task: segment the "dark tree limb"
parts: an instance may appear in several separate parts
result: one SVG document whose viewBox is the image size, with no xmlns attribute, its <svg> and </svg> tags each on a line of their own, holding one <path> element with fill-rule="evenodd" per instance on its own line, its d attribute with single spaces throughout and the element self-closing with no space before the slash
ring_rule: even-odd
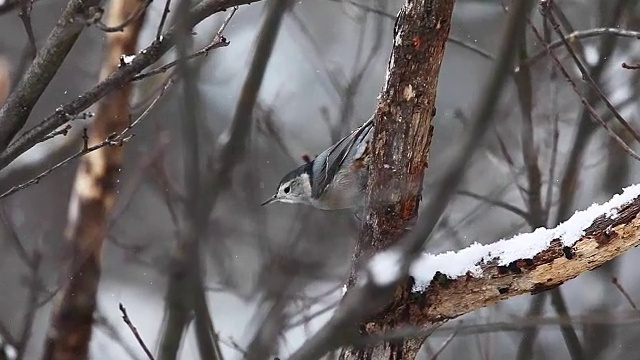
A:
<svg viewBox="0 0 640 360">
<path fill-rule="evenodd" d="M 234 168 L 244 156 L 253 123 L 253 111 L 269 60 L 277 39 L 289 0 L 277 0 L 270 3 L 257 42 L 250 69 L 243 85 L 231 127 L 229 140 L 221 146 L 220 154 L 203 173 L 203 179 L 200 185 L 191 187 L 201 189 L 190 196 L 198 196 L 190 202 L 197 202 L 191 214 L 187 214 L 188 224 L 180 235 L 180 240 L 173 251 L 171 268 L 166 293 L 167 304 L 166 315 L 167 320 L 161 334 L 159 360 L 175 359 L 185 329 L 186 319 L 192 309 L 189 301 L 203 305 L 201 280 L 199 272 L 193 271 L 195 258 L 199 265 L 201 255 L 196 246 L 207 226 L 210 214 L 214 207 L 218 198 L 229 185 Z M 184 300 L 185 295 L 191 296 L 188 302 Z"/>
<path fill-rule="evenodd" d="M 100 82 L 71 102 L 57 108 L 55 112 L 32 128 L 28 130 L 9 145 L 8 143 L 18 130 L 24 126 L 28 112 L 18 111 L 19 117 L 15 114 L 0 110 L 0 147 L 3 151 L 0 155 L 0 169 L 4 168 L 13 160 L 36 144 L 43 138 L 89 107 L 110 92 L 122 86 L 130 81 L 132 77 L 157 61 L 174 46 L 177 33 L 177 29 L 174 25 L 159 39 L 140 51 L 131 62 L 116 69 Z M 188 15 L 183 18 L 187 26 L 192 27 L 213 14 L 223 11 L 229 8 L 258 1 L 259 0 L 204 0 L 190 9 Z M 23 90 L 25 97 L 32 100 L 31 102 L 19 102 L 17 98 L 19 91 L 15 91 L 2 109 L 7 109 L 25 105 L 31 109 L 37 99 L 32 91 Z M 30 68 L 43 67 L 48 69 L 52 67 L 51 63 L 44 64 L 38 55 Z M 49 39 L 40 53 L 46 52 L 50 41 L 56 44 L 60 41 L 56 38 Z M 54 53 L 59 55 L 60 48 L 56 47 Z M 31 89 L 26 84 L 18 88 Z M 24 79 L 33 77 L 27 72 Z M 5 127 L 4 122 L 14 125 Z M 5 143 L 2 142 L 3 138 L 9 139 Z M 74 4 L 80 0 L 71 0 Z M 39 69 L 38 74 L 44 71 Z M 30 81 L 36 82 L 37 78 Z M 74 24 L 80 24 L 77 20 Z M 37 94 L 38 98 L 42 91 Z"/>
<path fill-rule="evenodd" d="M 4 151 L 18 131 L 23 128 L 33 108 L 48 85 L 53 78 L 85 26 L 83 19 L 88 8 L 99 5 L 99 0 L 70 0 L 65 10 L 60 17 L 45 44 L 27 70 L 25 74 L 0 110 L 0 150 Z M 25 2 L 29 0 L 21 0 L 21 4 L 25 4 L 21 10 L 21 15 L 30 38 L 30 43 L 33 36 L 30 25 L 30 3 Z M 35 39 L 31 45 L 35 47 Z"/>
</svg>

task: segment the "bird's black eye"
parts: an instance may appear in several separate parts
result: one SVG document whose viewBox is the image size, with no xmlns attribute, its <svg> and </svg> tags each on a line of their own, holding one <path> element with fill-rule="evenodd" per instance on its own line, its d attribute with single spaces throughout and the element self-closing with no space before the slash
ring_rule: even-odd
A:
<svg viewBox="0 0 640 360">
<path fill-rule="evenodd" d="M 290 191 L 290 187 L 288 186 L 283 189 L 283 190 L 285 194 L 288 194 Z"/>
</svg>

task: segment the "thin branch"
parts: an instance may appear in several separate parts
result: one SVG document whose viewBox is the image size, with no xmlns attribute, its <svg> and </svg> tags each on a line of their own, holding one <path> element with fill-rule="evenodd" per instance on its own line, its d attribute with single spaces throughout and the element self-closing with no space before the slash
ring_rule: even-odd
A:
<svg viewBox="0 0 640 360">
<path fill-rule="evenodd" d="M 552 95 L 552 105 L 554 116 L 552 122 L 552 142 L 551 157 L 548 172 L 548 180 L 545 204 L 545 211 L 547 214 L 548 219 L 551 213 L 551 206 L 553 199 L 553 192 L 555 185 L 555 175 L 558 156 L 559 132 L 559 114 L 557 110 L 557 97 Z"/>
<path fill-rule="evenodd" d="M 577 85 L 555 54 L 552 49 L 549 49 L 549 55 L 564 78 L 571 86 L 575 93 L 579 96 L 580 100 L 590 117 L 597 123 L 604 128 L 607 132 L 625 152 L 637 160 L 640 160 L 640 156 L 623 141 L 601 117 L 585 97 L 579 92 Z M 545 41 L 535 26 L 530 21 L 529 24 L 535 36 L 541 43 L 545 44 Z"/>
<path fill-rule="evenodd" d="M 99 311 L 96 311 L 95 322 L 96 329 L 103 332 L 107 336 L 122 348 L 132 360 L 141 360 L 138 354 L 138 348 L 130 345 L 123 337 L 120 330 L 110 320 Z"/>
<path fill-rule="evenodd" d="M 514 205 L 501 201 L 492 199 L 488 197 L 468 191 L 460 190 L 462 191 L 458 191 L 458 194 L 482 201 L 487 203 L 504 209 L 524 219 L 527 223 L 531 223 L 531 216 L 530 214 Z"/>
<path fill-rule="evenodd" d="M 124 85 L 134 76 L 157 61 L 175 45 L 176 27 L 174 26 L 166 31 L 159 41 L 155 41 L 150 45 L 143 49 L 133 58 L 131 62 L 119 68 L 89 90 L 72 101 L 60 107 L 51 115 L 32 128 L 23 133 L 0 154 L 0 169 L 4 168 L 13 160 L 36 144 L 40 139 L 68 122 L 70 117 L 74 116 L 85 110 L 112 90 Z M 235 6 L 255 2 L 260 0 L 203 0 L 190 9 L 189 13 L 183 20 L 191 27 L 213 14 Z M 0 111 L 0 125 L 3 123 L 3 117 L 21 120 L 25 116 L 20 109 L 20 116 Z M 23 104 L 18 99 L 5 103 L 5 108 L 22 107 L 31 103 Z M 80 2 L 84 7 L 87 3 L 79 0 L 72 0 L 72 3 Z M 0 126 L 0 135 L 5 128 Z M 0 150 L 3 144 L 0 140 Z M 38 62 L 38 57 L 34 62 Z"/>
<path fill-rule="evenodd" d="M 546 225 L 546 218 L 542 205 L 542 180 L 541 171 L 538 162 L 538 154 L 535 148 L 535 138 L 533 122 L 533 88 L 530 67 L 521 64 L 526 57 L 526 37 L 522 37 L 518 50 L 520 67 L 514 74 L 514 81 L 515 81 L 522 119 L 520 138 L 522 146 L 522 153 L 523 161 L 527 177 L 526 202 L 530 220 L 529 225 L 533 229 Z"/>
<path fill-rule="evenodd" d="M 139 344 L 144 351 L 147 356 L 149 360 L 155 360 L 153 355 L 143 340 L 138 332 L 137 328 L 135 326 L 131 321 L 128 316 L 126 309 L 122 303 L 119 303 L 119 309 L 122 314 L 122 318 L 133 334 Z"/>
<path fill-rule="evenodd" d="M 639 309 L 638 308 L 635 303 L 631 297 L 625 290 L 620 283 L 616 277 L 612 277 L 612 282 L 614 285 L 621 293 L 629 303 L 633 309 L 637 311 Z"/>
<path fill-rule="evenodd" d="M 517 349 L 516 360 L 522 360 L 531 359 L 534 353 L 533 348 L 539 333 L 537 326 L 533 326 L 523 330 L 522 336 Z M 542 293 L 531 299 L 527 313 L 526 318 L 530 319 L 540 317 L 544 307 L 548 294 Z"/>
<path fill-rule="evenodd" d="M 31 58 L 35 57 L 37 51 L 36 42 L 31 21 L 31 13 L 33 5 L 33 0 L 19 0 L 20 4 L 20 8 L 19 17 L 20 17 L 28 37 L 29 43 L 28 53 Z"/>
<path fill-rule="evenodd" d="M 157 29 L 156 34 L 155 40 L 158 42 L 161 40 L 163 28 L 167 18 L 170 11 L 171 0 L 165 0 L 165 3 L 163 11 L 160 22 Z"/>
<path fill-rule="evenodd" d="M 369 12 L 381 16 L 390 20 L 394 21 L 396 20 L 396 16 L 383 10 L 359 3 L 353 0 L 328 0 L 336 3 L 344 3 L 349 4 L 355 7 L 364 11 Z"/>
<path fill-rule="evenodd" d="M 45 44 L 29 67 L 27 71 L 0 110 L 0 150 L 6 150 L 14 136 L 23 128 L 33 108 L 61 65 L 85 26 L 79 21 L 73 20 L 85 17 L 85 9 L 99 5 L 99 0 L 71 0 L 60 17 Z M 27 24 L 27 32 L 30 33 L 29 7 L 31 3 L 24 3 L 31 0 L 19 0 L 23 3 L 21 13 L 23 19 Z"/>
<path fill-rule="evenodd" d="M 624 62 L 621 64 L 622 68 L 630 70 L 636 70 L 640 69 L 640 64 L 630 65 L 625 62 Z"/>
<path fill-rule="evenodd" d="M 566 220 L 570 214 L 571 207 L 578 187 L 576 185 L 586 150 L 591 138 L 599 127 L 597 122 L 592 121 L 590 110 L 583 106 L 576 120 L 578 123 L 578 128 L 574 135 L 573 143 L 570 147 L 569 155 L 565 162 L 564 174 L 560 183 L 559 196 L 559 203 L 556 212 L 556 223 Z M 590 67 L 590 72 L 593 78 L 600 82 L 606 68 L 616 48 L 617 37 L 610 35 L 601 37 L 600 45 L 597 50 L 599 57 L 595 64 Z M 612 28 L 617 26 L 621 18 L 625 13 L 625 9 L 629 2 L 628 0 L 615 0 L 613 6 L 614 9 L 607 20 L 604 23 L 604 27 Z M 596 96 L 593 89 L 589 87 L 585 96 L 588 103 L 595 102 Z M 545 20 L 545 28 L 548 32 L 547 36 L 550 38 L 551 31 L 550 26 Z M 604 122 L 609 122 L 606 118 Z M 545 40 L 546 43 L 550 42 Z"/>
<path fill-rule="evenodd" d="M 39 274 L 42 257 L 41 249 L 37 249 L 33 251 L 31 258 L 32 260 L 30 269 L 27 300 L 26 303 L 26 309 L 23 315 L 22 329 L 16 349 L 18 353 L 16 360 L 22 360 L 26 352 L 28 343 L 31 338 L 36 313 L 39 307 L 38 305 L 41 281 Z"/>
<path fill-rule="evenodd" d="M 134 135 L 129 133 L 141 120 L 145 118 L 158 101 L 165 93 L 173 81 L 170 81 L 165 84 L 160 93 L 152 102 L 146 110 L 132 122 L 124 130 L 119 133 L 113 133 L 101 142 L 95 145 L 89 146 L 85 135 L 82 149 L 25 182 L 18 185 L 14 186 L 0 195 L 0 199 L 5 198 L 15 193 L 28 187 L 39 183 L 41 179 L 45 177 L 54 171 L 87 154 L 102 148 L 112 146 L 122 146 L 130 140 Z"/>
<path fill-rule="evenodd" d="M 561 38 L 565 47 L 578 68 L 582 76 L 595 91 L 599 98 L 604 102 L 606 106 L 625 129 L 640 143 L 640 133 L 631 126 L 622 116 L 596 83 L 591 75 L 573 49 L 570 43 L 566 40 L 562 31 L 554 15 L 553 7 L 551 6 L 552 2 L 548 1 L 549 2 L 542 2 L 543 13 L 550 22 L 552 27 Z"/>
<path fill-rule="evenodd" d="M 584 39 L 606 35 L 612 35 L 627 38 L 640 39 L 640 32 L 616 28 L 596 28 L 594 29 L 584 30 L 571 32 L 570 34 L 562 36 L 561 38 L 545 45 L 545 49 L 530 57 L 526 62 L 527 64 L 531 64 L 543 58 L 549 51 L 565 46 L 566 43 L 577 43 L 579 39 Z"/>
<path fill-rule="evenodd" d="M 192 54 L 180 59 L 175 60 L 156 69 L 143 73 L 137 75 L 132 78 L 132 81 L 138 81 L 167 71 L 179 64 L 180 62 L 190 60 L 202 56 L 208 56 L 210 51 L 219 48 L 228 46 L 231 43 L 221 34 L 227 26 L 229 22 L 238 9 L 236 5 L 227 16 L 212 41 L 202 49 Z"/>
<path fill-rule="evenodd" d="M 640 322 L 640 317 L 636 311 L 620 311 L 618 312 L 603 312 L 595 314 L 591 313 L 580 316 L 576 315 L 565 317 L 557 316 L 513 317 L 508 321 L 501 321 L 485 323 L 467 324 L 461 320 L 456 323 L 434 329 L 429 327 L 408 325 L 397 329 L 386 331 L 376 336 L 367 336 L 359 342 L 364 343 L 375 343 L 381 340 L 396 340 L 408 337 L 423 337 L 427 335 L 431 338 L 448 336 L 456 331 L 459 336 L 470 336 L 484 334 L 514 332 L 523 332 L 529 329 L 544 326 L 557 326 L 570 323 L 581 326 L 614 324 L 619 327 L 627 327 L 632 328 L 637 327 Z"/>
<path fill-rule="evenodd" d="M 203 288 L 198 284 L 202 281 L 199 277 L 199 252 L 194 244 L 200 240 L 218 196 L 227 186 L 233 169 L 244 152 L 253 119 L 251 115 L 264 74 L 280 28 L 283 15 L 268 11 L 256 47 L 252 64 L 242 89 L 228 142 L 224 144 L 215 170 L 205 175 L 199 186 L 193 186 L 194 178 L 188 180 L 189 193 L 186 198 L 190 209 L 186 215 L 190 222 L 180 234 L 181 238 L 173 252 L 171 271 L 166 291 L 167 302 L 166 319 L 160 338 L 160 358 L 176 358 L 190 311 L 195 309 L 191 303 L 184 303 L 183 299 L 185 292 L 192 296 L 202 296 Z M 196 325 L 201 330 L 212 330 L 209 326 L 199 319 Z M 202 340 L 207 332 L 198 331 Z M 185 30 L 177 28 L 176 36 L 181 36 L 180 32 Z M 192 169 L 201 164 L 188 164 Z M 199 342 L 199 350 L 206 350 Z M 177 64 L 183 64 L 187 59 L 183 59 Z M 196 187 L 200 193 L 194 193 Z M 221 32 L 216 37 L 222 38 Z M 193 263 L 194 259 L 198 260 L 197 264 Z"/>
<path fill-rule="evenodd" d="M 130 24 L 136 20 L 143 15 L 153 0 L 146 0 L 144 3 L 140 4 L 136 11 L 130 14 L 121 24 L 113 26 L 109 26 L 103 23 L 101 17 L 94 20 L 96 27 L 105 32 L 121 32 Z"/>
<path fill-rule="evenodd" d="M 440 347 L 433 355 L 430 359 L 431 360 L 436 360 L 439 355 L 441 354 L 457 335 L 460 328 L 460 326 L 458 326 L 454 332 L 444 341 Z M 462 323 L 463 322 L 459 323 L 462 324 Z"/>
<path fill-rule="evenodd" d="M 570 355 L 573 360 L 578 360 L 585 359 L 584 351 L 579 339 L 572 324 L 571 323 L 561 324 L 560 329 Z M 559 289 L 553 289 L 551 293 L 551 303 L 558 315 L 566 317 L 568 316 L 568 312 L 566 304 L 562 295 L 559 291 Z"/>
</svg>

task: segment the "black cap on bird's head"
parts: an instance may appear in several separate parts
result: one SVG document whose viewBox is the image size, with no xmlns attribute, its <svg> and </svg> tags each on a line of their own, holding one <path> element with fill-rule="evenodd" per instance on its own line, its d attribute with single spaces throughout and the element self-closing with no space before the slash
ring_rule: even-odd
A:
<svg viewBox="0 0 640 360">
<path fill-rule="evenodd" d="M 304 164 L 286 174 L 279 183 L 276 193 L 270 198 L 261 204 L 261 207 L 275 202 L 304 203 L 308 203 L 308 194 L 304 191 L 305 183 L 306 181 L 310 187 L 312 181 L 313 161 Z"/>
</svg>

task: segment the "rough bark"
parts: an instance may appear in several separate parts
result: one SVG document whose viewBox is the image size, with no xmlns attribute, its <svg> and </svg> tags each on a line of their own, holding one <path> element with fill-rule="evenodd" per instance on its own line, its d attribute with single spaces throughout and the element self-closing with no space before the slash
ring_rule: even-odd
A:
<svg viewBox="0 0 640 360">
<path fill-rule="evenodd" d="M 481 274 L 475 277 L 470 274 L 453 279 L 437 273 L 426 290 L 422 292 L 411 292 L 412 278 L 407 278 L 408 287 L 399 289 L 395 300 L 364 326 L 372 333 L 378 333 L 386 329 L 393 328 L 400 324 L 410 326 L 429 327 L 457 317 L 474 310 L 494 304 L 502 300 L 526 293 L 535 294 L 552 289 L 587 271 L 593 270 L 640 244 L 640 197 L 636 197 L 618 210 L 618 215 L 612 218 L 606 214 L 601 215 L 585 230 L 585 234 L 572 247 L 565 246 L 557 239 L 552 241 L 549 247 L 529 259 L 521 259 L 504 266 L 499 266 L 494 263 L 483 265 Z"/>
<path fill-rule="evenodd" d="M 355 284 L 359 259 L 365 254 L 379 251 L 397 243 L 417 216 L 424 173 L 428 165 L 429 148 L 433 131 L 432 120 L 435 114 L 435 102 L 438 77 L 446 43 L 449 33 L 454 0 L 437 1 L 431 0 L 407 0 L 397 18 L 394 33 L 394 42 L 389 64 L 387 80 L 379 98 L 375 118 L 375 128 L 370 171 L 368 203 L 365 209 L 366 217 L 355 251 L 349 285 Z M 391 345 L 382 345 L 365 349 L 347 350 L 340 356 L 346 358 L 382 358 L 383 354 L 387 358 L 414 358 L 421 345 L 421 340 L 410 340 Z"/>
<path fill-rule="evenodd" d="M 115 201 L 117 176 L 122 162 L 123 148 L 119 146 L 110 146 L 90 153 L 83 157 L 78 169 L 69 206 L 68 222 L 65 234 L 69 247 L 66 263 L 60 275 L 60 291 L 57 296 L 50 322 L 43 359 L 87 359 L 89 344 L 92 333 L 93 319 L 96 303 L 96 294 L 101 273 L 100 260 L 103 242 L 106 235 L 108 217 Z M 121 87 L 108 93 L 98 105 L 94 122 L 88 133 L 88 146 L 99 143 L 113 133 L 120 132 L 129 125 L 129 101 L 132 90 L 132 84 L 126 84 Z M 119 68 L 121 54 L 136 54 L 136 44 L 143 21 L 143 15 L 120 32 L 106 33 L 106 51 L 100 78 L 104 79 Z M 143 0 L 130 1 L 111 0 L 107 19 L 110 24 L 120 24 L 138 9 Z"/>
</svg>

